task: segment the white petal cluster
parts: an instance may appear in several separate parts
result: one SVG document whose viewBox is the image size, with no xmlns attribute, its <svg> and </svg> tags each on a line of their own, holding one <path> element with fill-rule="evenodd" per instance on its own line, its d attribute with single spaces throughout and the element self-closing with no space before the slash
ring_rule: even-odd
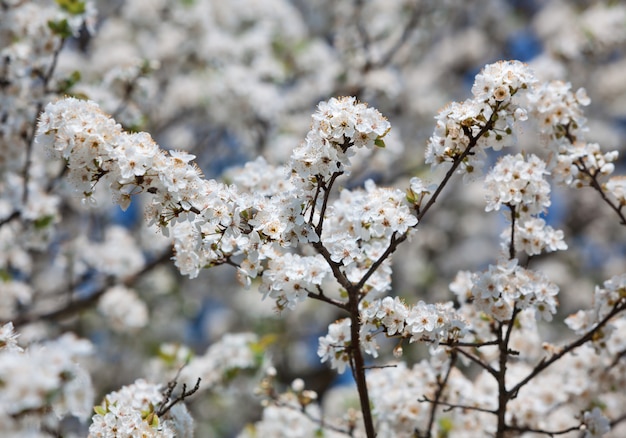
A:
<svg viewBox="0 0 626 438">
<path fill-rule="evenodd" d="M 476 78 L 472 90 L 474 97 L 461 103 L 454 102 L 440 111 L 436 118 L 436 128 L 428 143 L 426 153 L 426 162 L 434 166 L 444 163 L 451 163 L 465 152 L 472 141 L 477 142 L 472 146 L 479 146 L 466 156 L 462 171 L 469 173 L 477 172 L 486 148 L 501 149 L 505 144 L 505 140 L 512 135 L 512 129 L 515 122 L 527 120 L 526 110 L 521 106 L 517 95 L 519 91 L 532 88 L 536 80 L 526 65 L 518 61 L 501 61 L 485 66 Z"/>
<path fill-rule="evenodd" d="M 604 415 L 599 407 L 595 407 L 590 411 L 586 411 L 583 416 L 583 422 L 585 426 L 583 438 L 599 438 L 611 431 L 611 424 L 608 418 Z"/>
<path fill-rule="evenodd" d="M 482 312 L 489 317 L 502 322 L 508 321 L 512 318 L 514 309 L 521 310 L 531 309 L 537 320 L 551 321 L 557 310 L 559 289 L 557 285 L 549 281 L 543 273 L 529 270 L 518 265 L 516 259 L 490 266 L 486 271 L 475 273 L 469 278 L 465 278 L 464 287 L 460 288 L 456 287 L 452 290 L 459 292 L 462 300 L 470 300 Z M 459 281 L 455 285 L 460 286 Z"/>
<path fill-rule="evenodd" d="M 626 176 L 614 176 L 607 181 L 605 185 L 605 189 L 615 198 L 616 198 L 620 205 L 626 205 Z"/>
<path fill-rule="evenodd" d="M 622 274 L 613 277 L 603 283 L 603 287 L 596 286 L 593 299 L 593 308 L 585 310 L 580 310 L 576 313 L 566 318 L 565 322 L 571 330 L 578 334 L 583 334 L 594 328 L 600 321 L 607 317 L 616 304 L 623 300 L 626 295 L 626 274 Z M 603 328 L 604 335 L 608 337 L 597 336 L 596 341 L 606 343 L 614 325 L 617 321 L 612 321 Z M 623 320 L 623 316 L 619 319 Z"/>
<path fill-rule="evenodd" d="M 574 93 L 571 88 L 571 84 L 560 81 L 553 81 L 544 83 L 537 87 L 528 95 L 532 115 L 538 121 L 541 132 L 547 136 L 558 145 L 568 141 L 567 136 L 577 138 L 588 130 L 586 117 L 584 115 L 583 107 L 590 104 L 590 100 L 587 95 L 585 89 L 581 88 Z"/>
<path fill-rule="evenodd" d="M 41 427 L 45 425 L 52 427 L 62 418 L 69 414 L 84 420 L 89 417 L 94 396 L 90 375 L 76 362 L 82 357 L 92 354 L 92 344 L 69 333 L 58 338 L 41 344 L 33 344 L 24 349 L 17 346 L 16 337 L 11 322 L 0 328 L 0 380 L 2 387 L 0 394 L 0 436 L 21 436 L 29 431 L 34 433 Z"/>
<path fill-rule="evenodd" d="M 486 211 L 499 210 L 503 204 L 522 208 L 524 213 L 534 215 L 544 212 L 550 205 L 550 187 L 544 176 L 549 173 L 546 169 L 545 162 L 533 154 L 525 157 L 521 154 L 507 155 L 500 158 L 497 163 L 485 177 L 486 197 L 487 202 Z"/>
<path fill-rule="evenodd" d="M 140 379 L 130 385 L 124 386 L 119 391 L 114 391 L 106 395 L 101 405 L 95 409 L 97 413 L 93 416 L 89 432 L 89 438 L 103 437 L 116 434 L 129 437 L 134 435 L 139 436 L 143 435 L 149 437 L 173 437 L 173 431 L 168 429 L 159 431 L 158 418 L 153 422 L 154 416 L 154 409 L 163 399 L 160 386 L 152 384 Z M 148 418 L 151 413 L 152 417 Z"/>
<path fill-rule="evenodd" d="M 148 324 L 149 315 L 147 306 L 139 297 L 135 291 L 122 285 L 118 285 L 110 288 L 100 297 L 97 308 L 107 319 L 110 326 L 114 331 L 121 332 L 132 332 L 144 327 Z"/>
<path fill-rule="evenodd" d="M 318 106 L 318 110 L 314 113 L 312 126 L 303 143 L 294 149 L 289 165 L 293 174 L 293 184 L 307 192 L 314 191 L 318 184 L 328 182 L 333 175 L 337 173 L 349 174 L 350 158 L 355 152 L 351 148 L 372 148 L 390 129 L 390 124 L 376 109 L 367 107 L 364 103 L 358 103 L 354 97 L 342 97 L 338 99 L 332 98 L 326 102 L 321 102 Z"/>
<path fill-rule="evenodd" d="M 24 350 L 17 344 L 17 339 L 20 335 L 14 332 L 13 322 L 9 322 L 0 327 L 0 351 L 13 352 L 21 352 Z"/>
<path fill-rule="evenodd" d="M 139 379 L 132 384 L 123 387 L 106 395 L 101 405 L 95 407 L 96 414 L 92 418 L 92 423 L 89 429 L 89 438 L 97 438 L 115 436 L 128 438 L 138 436 L 160 438 L 172 438 L 176 436 L 183 438 L 191 438 L 191 434 L 181 435 L 176 432 L 189 431 L 188 423 L 190 418 L 183 404 L 180 404 L 182 411 L 173 409 L 167 413 L 164 419 L 157 417 L 155 409 L 163 400 L 162 387 Z M 176 421 L 184 424 L 177 425 Z"/>
<path fill-rule="evenodd" d="M 358 282 L 376 260 L 381 257 L 385 249 L 389 246 L 392 236 L 406 233 L 417 224 L 417 219 L 410 210 L 404 193 L 397 189 L 378 187 L 373 181 L 367 180 L 364 189 L 352 190 L 342 190 L 339 198 L 330 206 L 321 240 L 330 253 L 332 260 L 343 265 L 349 278 Z M 373 296 L 378 296 L 390 288 L 390 270 L 386 264 L 371 277 L 367 284 L 372 290 Z"/>
<path fill-rule="evenodd" d="M 367 379 L 369 392 L 373 405 L 373 411 L 379 423 L 378 433 L 383 436 L 404 437 L 408 438 L 414 436 L 417 427 L 427 424 L 429 412 L 429 405 L 419 401 L 423 396 L 433 397 L 434 391 L 435 372 L 427 361 L 423 361 L 410 368 L 403 362 L 398 363 L 391 367 L 372 370 L 368 372 Z"/>
<path fill-rule="evenodd" d="M 317 292 L 316 286 L 321 286 L 323 281 L 331 274 L 330 268 L 322 256 L 302 256 L 290 253 L 286 253 L 272 258 L 263 274 L 260 291 L 264 293 L 264 297 L 269 296 L 275 300 L 278 308 L 281 309 L 286 307 L 293 310 L 298 303 L 304 301 L 307 297 L 309 292 Z"/>
<path fill-rule="evenodd" d="M 241 233 L 238 228 L 240 208 L 233 188 L 203 178 L 200 169 L 191 162 L 195 156 L 179 151 L 163 152 L 146 133 L 125 133 L 114 120 L 102 112 L 95 103 L 68 98 L 47 106 L 39 121 L 36 139 L 45 144 L 68 162 L 70 180 L 88 203 L 95 202 L 93 196 L 95 185 L 102 181 L 111 188 L 114 200 L 124 208 L 128 207 L 132 195 L 139 193 L 149 193 L 153 197 L 146 214 L 149 221 L 158 225 L 165 235 L 173 234 L 177 255 L 177 265 L 183 273 L 195 277 L 201 267 L 223 258 L 226 254 L 214 244 L 222 239 L 232 244 Z"/>
<path fill-rule="evenodd" d="M 549 173 L 543 160 L 532 154 L 526 157 L 521 154 L 503 156 L 486 176 L 485 182 L 487 207 L 485 211 L 498 210 L 504 205 L 512 209 L 515 215 L 514 243 L 517 250 L 521 250 L 530 255 L 537 255 L 545 251 L 549 252 L 568 248 L 563 240 L 564 236 L 562 230 L 556 230 L 546 224 L 545 220 L 536 216 L 546 212 L 551 203 L 550 198 L 550 186 L 544 177 Z M 502 235 L 502 245 L 505 249 L 510 245 L 511 235 L 511 229 L 507 228 Z"/>
<path fill-rule="evenodd" d="M 192 357 L 188 363 L 180 372 L 180 382 L 187 384 L 187 387 L 193 387 L 199 377 L 201 380 L 200 392 L 209 389 L 226 381 L 233 371 L 255 368 L 258 364 L 253 347 L 258 340 L 257 336 L 252 333 L 225 334 L 219 341 L 211 345 L 203 355 Z"/>
<path fill-rule="evenodd" d="M 424 341 L 436 344 L 442 341 L 454 341 L 464 336 L 467 324 L 455 310 L 451 302 L 446 303 L 428 304 L 422 301 L 413 306 L 409 306 L 398 297 L 386 297 L 381 300 L 376 300 L 363 306 L 362 314 L 362 320 L 366 322 L 372 327 L 377 329 L 382 328 L 388 336 L 397 336 L 409 339 L 411 342 Z"/>
<path fill-rule="evenodd" d="M 556 180 L 572 186 L 580 187 L 589 185 L 591 178 L 589 174 L 596 176 L 609 175 L 614 171 L 614 163 L 618 157 L 618 151 L 611 151 L 603 153 L 597 143 L 589 143 L 584 140 L 584 135 L 588 129 L 582 107 L 589 105 L 590 101 L 584 89 L 579 89 L 574 93 L 571 89 L 571 84 L 558 81 L 542 84 L 530 97 L 532 111 L 535 117 L 539 121 L 540 131 L 550 139 L 549 145 L 556 155 L 556 159 L 551 164 L 551 171 Z"/>
<path fill-rule="evenodd" d="M 328 335 L 319 338 L 319 344 L 317 353 L 322 362 L 330 361 L 331 368 L 336 369 L 338 373 L 343 373 L 346 367 L 350 362 L 350 356 L 349 349 L 351 342 L 351 321 L 348 317 L 329 324 Z"/>
</svg>

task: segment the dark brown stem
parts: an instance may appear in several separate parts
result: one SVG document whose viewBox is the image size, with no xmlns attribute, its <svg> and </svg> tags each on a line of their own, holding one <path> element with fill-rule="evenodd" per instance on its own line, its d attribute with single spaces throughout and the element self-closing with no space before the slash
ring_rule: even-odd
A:
<svg viewBox="0 0 626 438">
<path fill-rule="evenodd" d="M 510 389 L 511 398 L 515 398 L 520 389 L 542 372 L 554 363 L 567 354 L 590 341 L 594 338 L 595 334 L 607 324 L 609 320 L 622 311 L 626 310 L 626 300 L 623 299 L 616 303 L 611 311 L 592 329 L 580 338 L 561 348 L 561 349 L 558 353 L 554 353 L 551 357 L 542 359 L 527 376 Z"/>
<path fill-rule="evenodd" d="M 324 302 L 344 310 L 348 311 L 348 303 L 337 301 L 330 298 L 326 296 L 321 288 L 317 285 L 318 293 L 308 291 L 308 297 L 316 300 Z"/>
<path fill-rule="evenodd" d="M 581 426 L 577 425 L 562 430 L 556 431 L 552 431 L 541 429 L 535 429 L 530 427 L 520 426 L 507 426 L 507 431 L 513 431 L 519 433 L 519 434 L 526 433 L 542 434 L 551 437 L 558 435 L 563 435 L 575 431 L 579 431 Z"/>
<path fill-rule="evenodd" d="M 516 213 L 516 209 L 514 205 L 509 205 L 510 210 L 511 214 L 511 232 L 509 248 L 509 259 L 511 260 L 515 258 L 516 251 L 515 248 L 515 231 Z"/>
<path fill-rule="evenodd" d="M 440 401 L 437 403 L 442 406 L 446 406 L 448 408 L 444 411 L 450 411 L 454 409 L 460 409 L 464 410 L 482 412 L 491 414 L 495 415 L 496 411 L 484 408 L 473 406 L 458 404 L 451 403 Z M 426 402 L 433 403 L 435 401 L 425 396 L 418 400 L 420 402 Z"/>
<path fill-rule="evenodd" d="M 484 362 L 479 358 L 464 350 L 457 347 L 456 351 L 478 365 L 485 370 L 490 374 L 496 378 L 497 378 L 497 371 L 493 367 L 488 364 Z"/>
<path fill-rule="evenodd" d="M 586 165 L 583 158 L 579 157 L 574 163 L 579 171 L 589 177 L 590 181 L 589 185 L 599 193 L 603 201 L 613 210 L 614 210 L 621 220 L 620 224 L 626 226 L 626 218 L 622 210 L 623 205 L 617 205 L 608 198 L 602 186 L 597 179 L 598 175 L 598 171 L 592 172 Z M 576 142 L 576 138 L 571 133 L 569 124 L 562 127 L 565 129 L 565 136 L 572 145 Z"/>
<path fill-rule="evenodd" d="M 599 193 L 603 201 L 619 216 L 620 220 L 620 224 L 626 226 L 626 217 L 622 211 L 622 205 L 616 205 L 612 200 L 607 197 L 605 192 L 601 185 L 598 181 L 598 172 L 593 172 L 587 167 L 582 158 L 580 158 L 574 163 L 579 171 L 583 173 L 588 176 L 590 180 L 589 185 Z"/>
<path fill-rule="evenodd" d="M 514 308 L 510 321 L 506 324 L 500 322 L 497 332 L 499 352 L 499 368 L 496 374 L 496 378 L 498 385 L 498 396 L 497 425 L 496 438 L 504 438 L 507 429 L 506 418 L 507 405 L 511 398 L 512 393 L 506 390 L 506 378 L 507 364 L 510 352 L 508 347 L 513 327 L 519 310 Z"/>
<path fill-rule="evenodd" d="M 327 208 L 331 190 L 337 178 L 343 174 L 343 172 L 335 172 L 331 177 L 327 185 L 323 184 L 323 182 L 318 182 L 324 191 L 324 197 L 322 205 L 320 209 L 320 216 L 318 224 L 315 228 L 316 232 L 320 238 L 322 233 L 324 217 Z M 315 209 L 315 203 L 313 206 L 313 212 Z"/>
<path fill-rule="evenodd" d="M 434 424 L 436 416 L 437 407 L 440 405 L 442 396 L 457 358 L 456 351 L 453 350 L 450 357 L 450 362 L 447 370 L 442 380 L 439 375 L 437 378 L 437 388 L 434 399 L 431 405 L 431 412 L 430 412 L 428 425 L 426 431 L 425 438 L 431 438 Z"/>
<path fill-rule="evenodd" d="M 174 398 L 172 398 L 172 394 L 177 384 L 176 380 L 169 382 L 167 387 L 163 394 L 164 398 L 163 402 L 156 414 L 160 417 L 167 413 L 173 406 L 182 401 L 186 398 L 192 395 L 198 391 L 200 387 L 201 378 L 198 378 L 195 385 L 191 390 L 187 391 L 187 387 L 185 383 L 183 385 L 181 394 Z"/>
<path fill-rule="evenodd" d="M 349 295 L 348 309 L 349 308 L 351 323 L 351 347 L 350 351 L 352 372 L 355 380 L 359 397 L 365 430 L 367 438 L 375 438 L 376 435 L 371 411 L 365 372 L 365 363 L 360 343 L 360 332 L 361 324 L 359 308 L 359 288 L 353 287 L 348 291 Z"/>
<path fill-rule="evenodd" d="M 452 176 L 457 169 L 467 156 L 471 154 L 479 139 L 487 132 L 492 129 L 495 122 L 495 116 L 497 113 L 498 107 L 497 104 L 493 111 L 491 118 L 479 132 L 476 136 L 472 136 L 470 129 L 464 125 L 463 129 L 465 134 L 470 140 L 467 146 L 463 152 L 453 160 L 452 165 L 446 174 L 444 178 L 426 204 L 420 211 L 418 215 L 418 222 L 422 220 L 424 216 L 434 204 Z"/>
</svg>

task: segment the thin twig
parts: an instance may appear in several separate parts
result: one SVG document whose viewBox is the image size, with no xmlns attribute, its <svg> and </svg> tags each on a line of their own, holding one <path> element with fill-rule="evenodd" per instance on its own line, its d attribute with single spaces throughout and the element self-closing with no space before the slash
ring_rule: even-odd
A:
<svg viewBox="0 0 626 438">
<path fill-rule="evenodd" d="M 510 205 L 509 203 L 508 207 L 509 206 L 511 214 L 511 232 L 509 248 L 509 259 L 511 260 L 515 258 L 516 251 L 515 248 L 515 230 L 516 214 L 516 210 L 515 205 Z"/>
<path fill-rule="evenodd" d="M 557 435 L 561 435 L 569 433 L 575 431 L 580 431 L 580 425 L 576 425 L 578 426 L 573 426 L 566 429 L 555 431 L 550 431 L 542 429 L 536 429 L 531 427 L 523 426 L 506 426 L 506 431 L 514 431 L 520 433 L 533 433 L 546 435 L 550 437 Z"/>
<path fill-rule="evenodd" d="M 454 409 L 470 410 L 475 411 L 487 413 L 495 415 L 497 414 L 497 411 L 495 410 L 488 409 L 475 406 L 456 404 L 443 401 L 439 400 L 437 404 L 448 407 L 445 411 L 450 411 Z M 421 399 L 418 399 L 419 402 L 435 403 L 435 400 L 430 399 L 424 395 Z"/>
<path fill-rule="evenodd" d="M 511 398 L 515 398 L 520 389 L 562 357 L 588 342 L 592 340 L 596 333 L 602 328 L 616 315 L 626 309 L 626 299 L 622 299 L 616 303 L 613 309 L 592 329 L 580 338 L 563 347 L 559 352 L 554 354 L 549 358 L 542 359 L 528 375 L 508 391 L 511 393 Z"/>
<path fill-rule="evenodd" d="M 347 311 L 348 307 L 347 303 L 339 301 L 334 300 L 326 296 L 323 291 L 319 285 L 317 286 L 318 292 L 316 293 L 311 291 L 307 291 L 308 297 L 317 300 L 327 303 L 339 308 Z"/>
<path fill-rule="evenodd" d="M 493 367 L 488 364 L 484 362 L 479 358 L 462 349 L 458 348 L 456 348 L 456 352 L 457 351 L 478 365 L 482 368 L 486 370 L 488 373 L 497 378 L 497 371 Z"/>
<path fill-rule="evenodd" d="M 425 438 L 430 438 L 432 435 L 432 430 L 435 422 L 436 412 L 438 405 L 440 404 L 443 393 L 448 381 L 457 358 L 456 351 L 453 351 L 450 358 L 450 362 L 447 370 L 445 375 L 443 379 L 440 379 L 437 375 L 437 388 L 434 399 L 431 405 L 431 413 L 430 411 L 428 426 L 427 426 Z"/>
<path fill-rule="evenodd" d="M 195 385 L 191 390 L 187 391 L 187 387 L 184 383 L 182 389 L 182 393 L 173 399 L 171 397 L 173 391 L 177 384 L 175 379 L 173 382 L 169 382 L 167 387 L 164 393 L 164 401 L 157 412 L 156 411 L 157 416 L 161 417 L 174 407 L 173 406 L 182 401 L 186 398 L 194 394 L 199 390 L 200 386 L 201 378 L 198 378 Z"/>
</svg>

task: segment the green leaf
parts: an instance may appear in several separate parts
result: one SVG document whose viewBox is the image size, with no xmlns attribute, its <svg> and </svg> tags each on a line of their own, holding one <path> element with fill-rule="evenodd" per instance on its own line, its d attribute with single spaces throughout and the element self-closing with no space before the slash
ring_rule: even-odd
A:
<svg viewBox="0 0 626 438">
<path fill-rule="evenodd" d="M 0 272 L 0 281 L 7 282 L 12 280 L 12 277 L 9 272 L 3 269 L 1 269 Z"/>
<path fill-rule="evenodd" d="M 415 192 L 413 192 L 410 188 L 406 190 L 406 198 L 409 203 L 414 204 L 417 200 L 417 198 Z"/>
<path fill-rule="evenodd" d="M 95 413 L 103 416 L 106 415 L 107 411 L 108 410 L 104 407 L 100 405 L 98 405 L 93 408 Z"/>
<path fill-rule="evenodd" d="M 54 34 L 59 36 L 62 38 L 68 38 L 72 36 L 72 32 L 67 19 L 63 19 L 58 21 L 53 21 L 51 20 L 47 22 L 48 26 L 53 33 Z"/>
<path fill-rule="evenodd" d="M 385 143 L 381 137 L 378 137 L 375 141 L 375 145 L 380 148 L 384 148 L 386 147 Z"/>
<path fill-rule="evenodd" d="M 79 0 L 56 0 L 56 3 L 65 11 L 73 15 L 78 15 L 84 13 L 86 10 L 86 5 L 85 1 Z"/>
<path fill-rule="evenodd" d="M 47 227 L 52 223 L 54 219 L 54 215 L 49 215 L 38 218 L 34 221 L 34 225 L 37 230 L 41 230 Z"/>
<path fill-rule="evenodd" d="M 438 421 L 439 425 L 439 429 L 438 438 L 444 438 L 448 437 L 450 432 L 454 429 L 454 425 L 452 421 L 449 417 L 445 417 L 443 418 L 442 418 Z"/>
<path fill-rule="evenodd" d="M 159 426 L 159 419 L 156 413 L 152 412 L 146 417 L 146 421 L 151 427 L 156 428 Z"/>
<path fill-rule="evenodd" d="M 59 94 L 67 94 L 70 89 L 77 83 L 81 80 L 81 75 L 79 71 L 73 71 L 71 75 L 60 81 L 59 86 Z"/>
</svg>

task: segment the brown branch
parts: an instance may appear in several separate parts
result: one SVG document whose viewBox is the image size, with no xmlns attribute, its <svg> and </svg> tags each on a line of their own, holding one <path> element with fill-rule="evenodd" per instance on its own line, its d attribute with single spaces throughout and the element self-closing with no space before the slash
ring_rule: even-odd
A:
<svg viewBox="0 0 626 438">
<path fill-rule="evenodd" d="M 520 310 L 514 307 L 511 319 L 507 325 L 500 323 L 497 332 L 499 353 L 499 368 L 495 376 L 498 384 L 498 401 L 496 438 L 504 438 L 507 429 L 506 418 L 507 405 L 512 397 L 512 393 L 506 389 L 506 376 L 507 364 L 510 352 L 508 347 L 516 317 Z M 506 326 L 506 330 L 503 334 L 503 332 Z"/>
<path fill-rule="evenodd" d="M 437 375 L 437 388 L 434 399 L 431 404 L 431 412 L 430 412 L 428 424 L 424 438 L 431 438 L 436 415 L 436 411 L 438 406 L 441 402 L 444 390 L 447 384 L 453 368 L 457 358 L 456 351 L 453 351 L 450 358 L 450 362 L 444 378 L 442 379 Z"/>
<path fill-rule="evenodd" d="M 550 437 L 557 435 L 563 435 L 575 431 L 580 431 L 580 425 L 576 425 L 578 426 L 573 426 L 566 429 L 555 431 L 550 431 L 542 429 L 535 429 L 531 427 L 525 426 L 506 426 L 506 431 L 514 431 L 520 433 L 533 433 L 546 435 Z"/>
<path fill-rule="evenodd" d="M 516 213 L 516 209 L 514 205 L 508 205 L 510 209 L 511 213 L 511 232 L 509 248 L 509 259 L 511 260 L 515 258 L 515 253 L 516 255 L 514 236 L 515 238 L 515 231 Z"/>
<path fill-rule="evenodd" d="M 360 335 L 361 321 L 359 307 L 359 296 L 360 288 L 353 287 L 348 290 L 349 301 L 348 302 L 348 309 L 350 314 L 351 324 L 351 345 L 350 352 L 352 372 L 357 386 L 365 430 L 367 438 L 374 438 L 376 437 L 370 403 L 365 372 L 365 362 L 360 342 Z"/>
<path fill-rule="evenodd" d="M 182 390 L 181 394 L 176 397 L 172 399 L 172 394 L 177 384 L 176 380 L 169 382 L 166 389 L 163 393 L 164 398 L 162 404 L 156 413 L 157 416 L 160 417 L 166 414 L 173 406 L 182 401 L 186 398 L 192 395 L 198 391 L 200 387 L 201 378 L 198 378 L 195 385 L 191 390 L 187 391 L 187 385 L 183 384 Z"/>
<path fill-rule="evenodd" d="M 608 323 L 611 318 L 626 309 L 626 299 L 623 298 L 617 302 L 612 310 L 592 329 L 580 338 L 563 347 L 559 352 L 554 354 L 549 358 L 542 359 L 528 375 L 514 386 L 510 389 L 511 398 L 515 398 L 520 389 L 528 383 L 534 378 L 562 357 L 588 342 L 592 340 L 596 333 Z"/>
<path fill-rule="evenodd" d="M 326 186 L 323 182 L 324 181 L 318 182 L 322 187 L 324 191 L 324 197 L 322 205 L 320 209 L 320 216 L 319 221 L 315 229 L 317 234 L 321 238 L 323 226 L 324 216 L 327 208 L 330 195 L 333 185 L 337 178 L 343 174 L 343 172 L 334 172 Z M 315 209 L 315 204 L 313 204 L 313 212 Z M 313 213 L 312 211 L 311 217 L 313 217 Z M 317 199 L 317 193 L 316 196 Z"/>
<path fill-rule="evenodd" d="M 488 364 L 484 362 L 479 358 L 464 350 L 459 348 L 454 349 L 466 357 L 484 369 L 490 374 L 496 378 L 497 378 L 497 371 L 493 367 Z"/>
<path fill-rule="evenodd" d="M 611 420 L 610 425 L 611 428 L 615 427 L 618 424 L 626 420 L 626 414 L 622 414 L 622 415 L 613 420 Z"/>
<path fill-rule="evenodd" d="M 312 292 L 307 290 L 308 296 L 309 298 L 321 301 L 329 304 L 344 310 L 348 311 L 348 305 L 347 303 L 335 300 L 326 296 L 321 288 L 317 285 L 318 293 Z"/>
<path fill-rule="evenodd" d="M 487 413 L 495 415 L 497 414 L 497 411 L 479 407 L 475 406 L 456 404 L 443 401 L 439 400 L 437 404 L 448 407 L 443 411 L 450 411 L 454 409 L 470 410 L 475 411 Z M 420 402 L 424 402 L 433 403 L 436 401 L 424 396 L 420 399 L 417 400 Z"/>
<path fill-rule="evenodd" d="M 593 172 L 586 165 L 582 157 L 580 157 L 573 163 L 578 170 L 590 178 L 590 182 L 589 185 L 599 193 L 604 202 L 610 206 L 610 208 L 614 210 L 621 220 L 620 225 L 626 225 L 626 218 L 621 210 L 623 206 L 616 206 L 607 196 L 597 179 L 599 171 Z M 573 146 L 576 141 L 576 137 L 571 134 L 570 129 L 570 123 L 566 125 L 561 125 L 565 132 L 565 137 Z"/>
<path fill-rule="evenodd" d="M 498 340 L 492 340 L 494 341 L 476 342 L 470 342 L 446 341 L 442 341 L 438 344 L 442 345 L 456 348 L 457 347 L 470 347 L 478 349 L 482 347 L 489 346 L 498 345 Z"/>
<path fill-rule="evenodd" d="M 622 211 L 622 205 L 618 206 L 612 200 L 607 197 L 605 192 L 601 185 L 598 181 L 598 172 L 592 172 L 586 165 L 582 158 L 578 158 L 578 160 L 574 163 L 580 172 L 581 172 L 590 178 L 589 185 L 599 193 L 603 201 L 613 210 L 614 210 L 621 220 L 620 224 L 626 226 L 626 217 Z"/>
</svg>

